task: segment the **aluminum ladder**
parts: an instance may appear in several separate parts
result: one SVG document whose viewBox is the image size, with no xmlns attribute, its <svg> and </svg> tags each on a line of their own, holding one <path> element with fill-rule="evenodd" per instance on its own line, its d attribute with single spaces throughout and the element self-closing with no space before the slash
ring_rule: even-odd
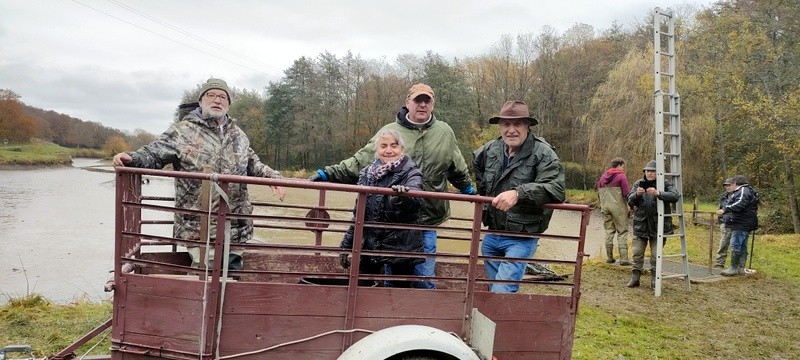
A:
<svg viewBox="0 0 800 360">
<path fill-rule="evenodd" d="M 654 44 L 654 103 L 655 155 L 657 174 L 657 191 L 665 190 L 665 178 L 670 176 L 680 196 L 671 214 L 665 214 L 664 201 L 657 201 L 658 214 L 656 262 L 654 296 L 660 296 L 662 281 L 668 278 L 684 278 L 686 290 L 690 289 L 689 267 L 687 250 L 685 218 L 683 208 L 682 164 L 681 159 L 681 139 L 680 98 L 676 88 L 676 76 L 675 25 L 672 11 L 663 11 L 659 8 L 655 8 L 653 18 Z M 680 274 L 663 275 L 663 262 L 665 258 L 681 258 L 682 264 Z M 676 254 L 664 254 L 664 241 L 668 238 L 681 238 L 681 252 Z M 677 217 L 678 225 L 673 234 L 665 236 L 663 226 L 665 221 L 671 221 Z"/>
</svg>

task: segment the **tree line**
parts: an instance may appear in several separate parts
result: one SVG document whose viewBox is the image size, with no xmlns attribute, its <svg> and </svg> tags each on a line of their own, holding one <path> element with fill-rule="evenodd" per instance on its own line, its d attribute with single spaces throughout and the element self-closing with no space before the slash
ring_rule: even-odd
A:
<svg viewBox="0 0 800 360">
<path fill-rule="evenodd" d="M 265 85 L 264 90 L 232 89 L 234 99 L 230 112 L 249 135 L 253 147 L 265 162 L 278 169 L 313 169 L 338 162 L 354 153 L 383 125 L 393 120 L 411 84 L 424 81 L 436 91 L 435 117 L 452 125 L 464 154 L 470 161 L 472 151 L 499 133 L 488 121 L 507 99 L 526 100 L 539 123 L 532 131 L 547 140 L 566 164 L 570 188 L 590 189 L 613 157 L 625 157 L 630 179 L 641 177 L 641 169 L 654 155 L 652 13 L 628 30 L 616 24 L 600 31 L 586 24 L 577 24 L 561 34 L 547 25 L 535 33 L 502 36 L 487 53 L 471 57 L 447 59 L 431 50 L 424 55 L 402 55 L 391 62 L 384 59 L 366 59 L 351 53 L 339 57 L 326 51 L 315 57 L 299 57 L 278 80 Z M 726 0 L 702 10 L 679 9 L 676 13 L 677 79 L 681 103 L 684 196 L 716 200 L 723 179 L 739 173 L 747 176 L 771 211 L 760 214 L 766 231 L 800 232 L 800 212 L 798 208 L 797 156 L 800 104 L 800 7 L 793 1 L 769 0 Z M 68 117 L 58 120 L 65 128 L 50 125 L 51 136 L 58 144 L 76 144 L 72 137 L 86 132 L 70 130 Z M 114 134 L 90 145 L 103 147 L 112 135 L 125 142 L 115 146 L 134 148 L 150 139 L 142 134 Z M 7 131 L 6 98 L 0 95 L 0 137 Z M 203 79 L 198 79 L 197 87 L 185 91 L 180 102 L 194 101 Z"/>
</svg>

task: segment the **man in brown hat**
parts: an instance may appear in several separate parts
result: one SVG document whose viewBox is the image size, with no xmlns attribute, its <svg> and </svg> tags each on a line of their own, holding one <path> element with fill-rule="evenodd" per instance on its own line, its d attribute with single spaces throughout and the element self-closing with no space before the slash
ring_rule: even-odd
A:
<svg viewBox="0 0 800 360">
<path fill-rule="evenodd" d="M 250 146 L 248 137 L 236 124 L 235 120 L 227 115 L 231 102 L 230 92 L 226 81 L 210 77 L 202 86 L 198 95 L 198 106 L 190 110 L 155 140 L 135 151 L 118 153 L 113 157 L 113 165 L 159 169 L 171 163 L 176 171 L 203 172 L 205 166 L 210 166 L 214 172 L 224 174 L 280 178 L 281 174 L 261 162 Z M 175 178 L 175 207 L 200 211 L 200 180 Z M 174 238 L 200 240 L 200 216 L 176 214 L 173 228 Z M 251 215 L 253 209 L 246 186 L 242 184 L 230 184 L 228 191 L 230 213 Z M 230 242 L 243 243 L 252 238 L 253 226 L 252 220 L 233 220 L 230 227 Z M 240 250 L 232 250 L 228 259 L 229 269 L 238 270 L 244 266 Z M 189 251 L 196 268 L 203 264 L 198 248 L 190 246 Z M 272 188 L 282 201 L 286 191 L 281 187 Z M 209 234 L 216 234 L 214 218 Z"/>
<path fill-rule="evenodd" d="M 435 93 L 431 87 L 421 82 L 410 87 L 405 103 L 395 117 L 395 121 L 384 126 L 378 133 L 388 129 L 396 130 L 402 137 L 406 145 L 405 152 L 422 170 L 424 180 L 423 191 L 447 192 L 448 182 L 465 194 L 475 194 L 466 163 L 459 149 L 454 132 L 448 124 L 438 120 L 433 113 L 435 102 Z M 356 184 L 360 170 L 373 162 L 375 158 L 375 136 L 366 145 L 351 157 L 336 164 L 319 169 L 308 179 L 312 181 L 328 181 L 341 183 Z M 438 225 L 450 218 L 450 209 L 448 200 L 423 198 L 419 224 L 428 225 Z M 427 230 L 423 232 L 424 253 L 436 253 L 437 234 L 435 230 Z M 415 267 L 415 275 L 429 277 L 434 276 L 435 262 L 434 258 L 430 258 Z M 417 281 L 412 285 L 416 288 L 435 288 L 433 281 Z"/>
<path fill-rule="evenodd" d="M 533 235 L 546 231 L 552 216 L 552 209 L 541 208 L 543 204 L 564 202 L 565 198 L 565 186 L 564 169 L 552 146 L 543 139 L 530 134 L 529 127 L 537 124 L 537 120 L 529 115 L 528 105 L 521 101 L 508 101 L 503 106 L 499 115 L 490 119 L 489 124 L 499 124 L 501 137 L 487 143 L 475 151 L 474 168 L 478 194 L 495 197 L 490 205 L 484 205 L 483 222 L 491 230 L 511 231 L 525 233 L 522 237 L 492 234 L 484 235 L 481 249 L 483 256 L 500 256 L 519 259 L 533 258 L 538 245 L 538 237 Z M 524 261 L 508 261 L 486 260 L 484 264 L 488 279 L 521 281 L 528 263 Z M 515 283 L 497 283 L 489 285 L 489 290 L 496 292 L 516 292 L 520 286 Z"/>
</svg>

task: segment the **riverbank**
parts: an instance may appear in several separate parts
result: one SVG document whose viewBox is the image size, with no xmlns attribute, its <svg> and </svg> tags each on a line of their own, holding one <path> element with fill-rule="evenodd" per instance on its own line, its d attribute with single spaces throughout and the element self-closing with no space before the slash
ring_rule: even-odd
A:
<svg viewBox="0 0 800 360">
<path fill-rule="evenodd" d="M 23 168 L 34 167 L 68 166 L 72 163 L 72 158 L 103 158 L 105 155 L 102 150 L 81 148 L 81 149 L 66 148 L 49 142 L 35 139 L 28 143 L 4 145 L 0 144 L 0 168 L 5 169 L 19 169 Z"/>
</svg>

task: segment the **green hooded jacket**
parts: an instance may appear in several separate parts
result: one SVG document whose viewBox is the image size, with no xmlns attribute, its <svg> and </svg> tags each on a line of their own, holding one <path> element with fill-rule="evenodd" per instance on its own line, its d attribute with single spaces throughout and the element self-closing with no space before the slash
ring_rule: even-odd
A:
<svg viewBox="0 0 800 360">
<path fill-rule="evenodd" d="M 458 189 L 463 189 L 471 185 L 471 180 L 466 163 L 459 149 L 455 135 L 451 127 L 447 124 L 438 120 L 432 115 L 431 120 L 420 128 L 407 120 L 406 116 L 408 109 L 403 107 L 398 114 L 395 122 L 386 125 L 381 129 L 393 129 L 399 132 L 405 143 L 405 153 L 422 169 L 423 181 L 423 190 L 434 192 L 446 192 L 448 181 Z M 360 170 L 371 163 L 375 157 L 374 145 L 376 140 L 374 136 L 366 145 L 352 156 L 335 165 L 324 167 L 329 181 L 341 183 L 356 184 Z M 437 225 L 447 220 L 450 216 L 449 202 L 445 200 L 425 198 L 422 203 L 420 223 L 426 225 Z"/>
</svg>

